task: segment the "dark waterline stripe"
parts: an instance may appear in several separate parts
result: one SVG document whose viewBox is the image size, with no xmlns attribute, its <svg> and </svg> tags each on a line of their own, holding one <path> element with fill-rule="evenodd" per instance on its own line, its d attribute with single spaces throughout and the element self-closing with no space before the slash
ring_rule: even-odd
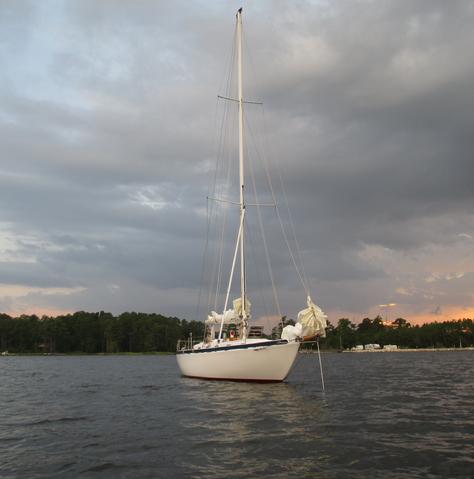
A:
<svg viewBox="0 0 474 479">
<path fill-rule="evenodd" d="M 283 340 L 278 340 L 264 342 L 244 344 L 243 345 L 229 346 L 215 348 L 192 350 L 181 350 L 176 352 L 176 354 L 187 354 L 202 353 L 232 350 L 247 349 L 265 346 L 270 346 L 277 345 L 288 344 L 288 340 Z"/>
</svg>

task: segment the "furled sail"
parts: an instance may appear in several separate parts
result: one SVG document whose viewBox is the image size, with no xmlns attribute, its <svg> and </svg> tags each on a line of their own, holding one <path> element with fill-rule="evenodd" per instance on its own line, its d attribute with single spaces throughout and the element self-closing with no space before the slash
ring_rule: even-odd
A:
<svg viewBox="0 0 474 479">
<path fill-rule="evenodd" d="M 227 309 L 224 313 L 220 314 L 214 311 L 209 314 L 207 320 L 204 322 L 208 325 L 220 325 L 221 323 L 226 324 L 236 324 L 241 322 L 242 308 L 242 302 L 241 298 L 238 298 L 233 301 L 233 309 Z M 251 302 L 246 298 L 246 315 L 249 316 L 250 314 Z"/>
<path fill-rule="evenodd" d="M 308 307 L 298 313 L 297 322 L 294 326 L 290 325 L 286 326 L 282 331 L 281 338 L 292 342 L 298 338 L 311 338 L 315 336 L 326 337 L 327 317 L 320 307 L 313 303 L 310 297 L 308 295 L 307 302 Z"/>
<path fill-rule="evenodd" d="M 220 325 L 222 321 L 224 325 L 227 324 L 236 323 L 240 322 L 240 318 L 233 309 L 229 309 L 222 314 L 217 313 L 214 311 L 212 311 L 205 322 L 208 325 Z"/>
<path fill-rule="evenodd" d="M 298 338 L 302 338 L 303 336 L 302 331 L 303 333 L 303 328 L 301 324 L 302 323 L 297 323 L 293 326 L 294 325 L 287 325 L 287 326 L 283 328 L 281 335 L 281 339 L 285 339 L 289 342 L 294 341 Z"/>
<path fill-rule="evenodd" d="M 308 308 L 301 311 L 298 314 L 297 322 L 301 324 L 303 328 L 303 336 L 313 336 L 317 335 L 321 337 L 326 337 L 326 333 L 325 329 L 327 326 L 327 315 L 322 311 L 320 307 L 313 303 L 309 295 L 307 301 Z"/>
<path fill-rule="evenodd" d="M 242 316 L 242 298 L 240 297 L 234 300 L 233 301 L 233 307 L 235 312 L 238 317 Z M 251 303 L 247 297 L 246 296 L 245 303 L 245 312 L 247 316 L 250 316 Z"/>
</svg>

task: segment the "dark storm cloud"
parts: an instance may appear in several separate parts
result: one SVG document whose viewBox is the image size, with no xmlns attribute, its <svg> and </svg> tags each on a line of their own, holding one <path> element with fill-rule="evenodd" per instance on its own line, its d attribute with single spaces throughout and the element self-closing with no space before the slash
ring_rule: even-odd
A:
<svg viewBox="0 0 474 479">
<path fill-rule="evenodd" d="M 223 92 L 225 65 L 230 53 L 234 11 L 240 5 L 158 2 L 71 1 L 67 2 L 3 2 L 0 8 L 0 59 L 4 67 L 0 81 L 0 220 L 3 238 L 0 283 L 7 285 L 82 288 L 68 295 L 32 293 L 21 304 L 66 309 L 162 309 L 169 314 L 190 315 L 197 293 L 204 243 L 207 184 L 215 157 L 215 95 Z M 245 65 L 249 98 L 265 100 L 266 155 L 281 166 L 307 273 L 323 307 L 360 314 L 392 298 L 406 305 L 406 314 L 446 310 L 445 305 L 469 305 L 469 274 L 455 284 L 424 281 L 431 271 L 473 271 L 474 260 L 469 253 L 474 229 L 474 136 L 473 62 L 470 53 L 474 39 L 474 1 L 388 1 L 265 3 L 244 5 L 247 52 L 251 57 Z M 269 234 L 276 282 L 290 294 L 288 308 L 297 309 L 297 278 L 285 253 L 284 242 Z M 262 125 L 261 110 L 248 107 L 248 123 L 255 134 Z M 15 300 L 5 296 L 1 303 L 14 310 Z M 263 251 L 255 245 L 254 257 L 263 258 Z M 439 259 L 449 256 L 452 268 Z M 256 176 L 265 176 L 257 164 Z"/>
</svg>

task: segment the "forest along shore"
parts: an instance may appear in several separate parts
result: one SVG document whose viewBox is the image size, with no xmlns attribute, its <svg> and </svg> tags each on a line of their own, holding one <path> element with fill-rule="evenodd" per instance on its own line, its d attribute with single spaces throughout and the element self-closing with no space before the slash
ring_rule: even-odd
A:
<svg viewBox="0 0 474 479">
<path fill-rule="evenodd" d="M 363 353 L 393 353 L 416 352 L 437 352 L 458 351 L 456 352 L 474 351 L 474 347 L 464 347 L 458 348 L 453 347 L 451 348 L 414 348 L 392 349 L 371 349 L 363 350 L 365 349 L 355 350 L 321 350 L 321 353 L 354 353 L 358 354 Z M 308 354 L 317 354 L 317 349 L 302 349 L 299 353 Z"/>
<path fill-rule="evenodd" d="M 24 315 L 13 317 L 0 312 L 0 354 L 24 353 L 51 354 L 97 354 L 175 352 L 178 340 L 193 338 L 195 340 L 202 338 L 204 330 L 204 322 L 168 317 L 154 313 L 125 312 L 117 316 L 107 312 L 90 312 L 80 311 L 75 313 L 53 317 L 49 316 Z M 385 351 L 390 348 L 396 351 L 445 350 L 457 350 L 468 347 L 474 347 L 474 321 L 470 318 L 419 325 L 411 325 L 406 319 L 398 318 L 391 322 L 385 321 L 378 315 L 375 319 L 364 318 L 358 325 L 346 318 L 339 319 L 336 324 L 327 323 L 326 338 L 320 338 L 320 346 L 322 350 L 331 351 L 357 349 L 356 353 L 365 351 L 371 347 L 370 352 Z M 282 329 L 288 324 L 294 324 L 294 319 L 283 317 L 266 338 L 280 338 Z"/>
<path fill-rule="evenodd" d="M 345 350 L 340 352 L 349 353 L 390 353 L 395 352 L 393 353 L 406 352 L 432 352 L 455 351 L 474 351 L 474 347 L 465 347 L 457 348 L 451 347 L 453 348 L 414 348 L 392 349 L 375 349 L 369 350 L 371 349 L 363 350 Z"/>
</svg>

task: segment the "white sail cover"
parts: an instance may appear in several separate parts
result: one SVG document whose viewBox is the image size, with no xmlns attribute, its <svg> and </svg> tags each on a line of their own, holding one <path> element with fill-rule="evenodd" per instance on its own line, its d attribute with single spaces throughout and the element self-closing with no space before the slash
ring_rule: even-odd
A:
<svg viewBox="0 0 474 479">
<path fill-rule="evenodd" d="M 240 316 L 242 315 L 242 302 L 241 298 L 238 298 L 233 301 L 233 309 L 226 310 L 222 315 L 212 310 L 205 323 L 208 325 L 220 325 L 221 323 L 226 324 L 236 324 L 241 322 Z M 246 315 L 249 316 L 250 314 L 251 302 L 246 298 Z"/>
<path fill-rule="evenodd" d="M 298 338 L 303 337 L 303 328 L 301 324 L 302 323 L 297 323 L 293 326 L 294 325 L 288 325 L 283 328 L 281 335 L 281 339 L 285 339 L 289 342 L 294 341 Z"/>
<path fill-rule="evenodd" d="M 294 326 L 290 325 L 286 326 L 282 331 L 281 338 L 292 342 L 298 338 L 311 337 L 317 335 L 321 337 L 326 337 L 327 317 L 320 307 L 313 303 L 310 297 L 308 295 L 307 302 L 308 307 L 298 313 L 297 322 Z"/>
<path fill-rule="evenodd" d="M 241 316 L 242 314 L 242 298 L 240 297 L 233 301 L 233 308 L 237 316 Z M 245 303 L 245 312 L 247 316 L 250 316 L 251 303 L 247 297 L 246 296 Z"/>
<path fill-rule="evenodd" d="M 220 325 L 222 321 L 224 325 L 227 324 L 236 323 L 240 322 L 240 319 L 236 313 L 233 309 L 229 309 L 222 314 L 217 313 L 214 311 L 212 311 L 205 322 L 208 325 Z"/>
</svg>

